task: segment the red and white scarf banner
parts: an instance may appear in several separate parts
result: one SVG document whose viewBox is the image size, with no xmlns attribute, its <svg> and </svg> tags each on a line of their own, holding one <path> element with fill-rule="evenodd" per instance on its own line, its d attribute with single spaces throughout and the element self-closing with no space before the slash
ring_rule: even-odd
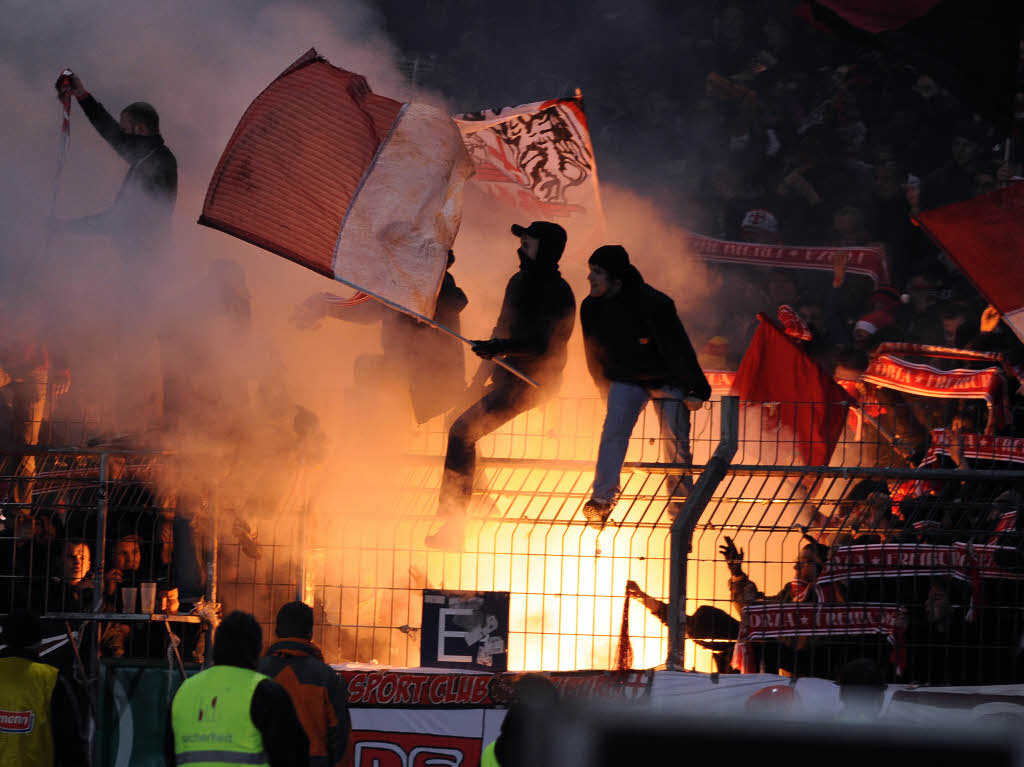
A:
<svg viewBox="0 0 1024 767">
<path fill-rule="evenodd" d="M 950 441 L 954 439 L 958 440 L 962 457 L 973 460 L 1024 464 L 1024 438 L 1000 437 L 970 432 L 954 433 L 939 427 L 931 432 L 930 446 L 919 466 L 924 467 L 937 463 L 939 455 L 952 456 Z"/>
<path fill-rule="evenodd" d="M 735 379 L 736 371 L 706 370 L 705 375 L 711 388 L 713 396 L 717 395 L 719 397 L 731 394 Z"/>
<path fill-rule="evenodd" d="M 588 228 L 602 230 L 604 226 L 595 157 L 583 108 L 582 98 L 561 98 L 521 105 L 462 114 L 454 117 L 476 171 L 470 184 L 502 204 L 520 210 L 524 220 L 548 220 L 571 225 L 579 223 Z"/>
<path fill-rule="evenodd" d="M 732 664 L 743 673 L 756 673 L 751 642 L 785 638 L 883 636 L 894 645 L 894 658 L 898 667 L 903 665 L 903 636 L 906 608 L 899 605 L 883 603 L 853 603 L 766 602 L 745 606 L 742 611 L 742 622 Z"/>
<path fill-rule="evenodd" d="M 856 544 L 834 547 L 827 564 L 818 579 L 819 584 L 878 578 L 926 577 L 946 577 L 969 582 L 976 577 L 1007 580 L 1022 580 L 1024 576 L 1001 568 L 995 563 L 994 554 L 1001 550 L 1012 551 L 1012 548 L 989 544 L 984 545 L 960 543 L 949 545 L 921 544 Z"/>
<path fill-rule="evenodd" d="M 897 357 L 883 345 L 874 354 L 865 373 L 861 377 L 861 381 L 880 387 L 931 398 L 952 399 L 984 399 L 988 406 L 989 419 L 985 432 L 990 433 L 1006 425 L 1010 418 L 1009 401 L 1006 380 L 1001 368 L 995 366 L 978 370 L 963 369 L 945 370 L 921 363 L 913 363 Z M 904 344 L 900 353 L 928 356 L 927 347 Z"/>
<path fill-rule="evenodd" d="M 446 765 L 450 767 L 476 767 L 486 745 L 498 737 L 507 705 L 514 701 L 514 684 L 519 674 L 493 674 L 423 669 L 342 669 L 337 672 L 345 680 L 352 728 L 346 763 L 358 767 L 380 767 L 384 765 Z M 602 671 L 556 672 L 547 674 L 563 700 L 581 698 L 622 703 L 646 701 L 650 695 L 654 674 L 653 670 L 634 671 Z"/>
<path fill-rule="evenodd" d="M 836 254 L 845 253 L 849 257 L 847 273 L 868 277 L 876 286 L 889 283 L 889 274 L 886 255 L 882 246 L 840 247 L 826 246 L 816 247 L 750 243 L 722 240 L 695 234 L 690 234 L 690 248 L 692 253 L 709 261 L 744 264 L 755 266 L 806 269 L 829 272 L 833 271 L 833 259 Z"/>
</svg>

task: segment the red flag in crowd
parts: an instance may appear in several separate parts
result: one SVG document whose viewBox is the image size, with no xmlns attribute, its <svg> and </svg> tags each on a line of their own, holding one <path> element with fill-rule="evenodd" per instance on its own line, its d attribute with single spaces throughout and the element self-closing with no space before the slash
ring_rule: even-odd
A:
<svg viewBox="0 0 1024 767">
<path fill-rule="evenodd" d="M 1004 188 L 966 201 L 923 212 L 915 218 L 929 236 L 952 257 L 977 288 L 1000 312 L 1019 338 L 1024 339 L 1024 183 L 1015 183 Z"/>
<path fill-rule="evenodd" d="M 364 77 L 333 66 L 311 49 L 281 74 L 249 106 L 230 139 L 211 180 L 199 222 L 259 246 L 410 313 L 431 318 L 461 215 L 462 187 L 473 170 L 460 134 L 451 117 L 429 106 L 398 102 L 371 92 Z"/>
<path fill-rule="evenodd" d="M 774 404 L 778 409 L 779 423 L 790 431 L 801 457 L 807 465 L 827 465 L 845 425 L 849 395 L 791 339 L 763 314 L 758 314 L 759 326 L 745 354 L 735 378 L 734 391 L 744 401 Z"/>
<path fill-rule="evenodd" d="M 1024 15 L 1024 4 L 1016 0 L 824 0 L 803 0 L 799 12 L 814 23 L 864 46 L 886 50 L 917 66 L 940 82 L 964 103 L 991 121 L 1004 137 L 1011 133 L 1021 26 Z"/>
</svg>

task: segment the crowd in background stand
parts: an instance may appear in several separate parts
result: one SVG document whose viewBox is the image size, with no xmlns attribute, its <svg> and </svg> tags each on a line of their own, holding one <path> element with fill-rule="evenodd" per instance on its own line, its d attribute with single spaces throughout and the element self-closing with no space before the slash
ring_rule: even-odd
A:
<svg viewBox="0 0 1024 767">
<path fill-rule="evenodd" d="M 554 96 L 583 84 L 603 180 L 642 187 L 672 217 L 696 233 L 723 239 L 796 245 L 885 245 L 890 281 L 873 289 L 847 276 L 845 261 L 836 258 L 831 279 L 818 273 L 773 268 L 766 276 L 748 267 L 712 266 L 718 292 L 729 296 L 730 318 L 746 314 L 751 322 L 726 324 L 716 317 L 687 318 L 706 369 L 735 369 L 750 337 L 758 310 L 774 316 L 780 305 L 792 306 L 812 331 L 806 350 L 840 377 L 857 377 L 880 342 L 901 341 L 1000 352 L 1013 365 L 1023 358 L 1021 343 L 951 262 L 910 220 L 918 211 L 977 196 L 1020 177 L 1024 146 L 1024 92 L 1018 93 L 1013 137 L 1001 136 L 967 110 L 931 76 L 879 52 L 856 49 L 796 18 L 790 0 L 773 0 L 753 6 L 700 0 L 684 4 L 652 3 L 639 13 L 609 1 L 598 3 L 591 23 L 580 26 L 574 8 L 528 2 L 474 14 L 465 0 L 432 8 L 433 25 L 457 18 L 462 33 L 442 51 L 433 51 L 421 85 L 437 85 L 466 109 Z M 53 610 L 89 610 L 92 604 L 95 528 L 83 519 L 71 526 L 60 514 L 12 514 L 0 547 L 3 574 L 42 573 L 31 585 Z M 924 539 L 939 533 L 989 536 L 1020 503 L 1019 487 L 951 482 L 901 501 L 892 483 L 874 491 L 889 495 L 878 535 L 887 540 Z M 147 538 L 133 528 L 110 535 L 102 604 L 112 611 L 120 610 L 118 585 L 137 582 L 142 571 L 172 589 L 174 535 L 168 515 L 159 515 Z M 981 432 L 980 417 L 972 403 L 948 399 L 929 409 L 892 392 L 893 412 L 906 419 L 897 430 L 911 439 L 910 464 L 922 459 L 932 427 Z M 549 54 L 504 70 L 506 82 L 480 67 L 467 65 L 527 24 L 532 16 L 545 19 L 531 43 Z M 432 25 L 417 23 L 415 13 L 389 13 L 392 4 L 381 2 L 395 35 L 407 50 L 429 50 Z M 9 420 L 16 431 L 41 400 L 29 390 L 37 379 L 19 375 L 4 387 Z M 15 503 L 30 503 L 32 470 L 17 467 L 22 455 L 9 465 L 19 477 L 8 494 Z M 1024 401 L 1011 381 L 1013 419 L 1000 433 L 1010 436 L 1024 432 Z M 25 344 L 3 353 L 0 369 L 27 360 Z M 222 278 L 228 299 L 248 303 L 245 287 L 232 291 L 233 274 Z M 0 588 L 0 613 L 17 603 L 16 588 Z M 65 388 L 63 369 L 50 375 L 48 362 L 29 366 Z M 930 606 L 952 603 L 940 582 L 929 594 Z M 1019 521 L 999 531 L 1019 553 Z M 590 80 L 570 80 L 575 66 L 586 66 Z M 15 440 L 32 447 L 39 431 Z M 190 515 L 178 515 L 179 526 L 194 527 Z M 111 641 L 110 654 L 122 654 L 123 642 Z M 953 450 L 948 465 L 967 465 Z M 575 57 L 578 49 L 594 51 L 594 56 Z M 1010 508 L 993 517 L 996 502 Z M 662 24 L 651 24 L 650 13 L 660 14 Z M 1005 566 L 1020 567 L 1012 555 Z"/>
</svg>

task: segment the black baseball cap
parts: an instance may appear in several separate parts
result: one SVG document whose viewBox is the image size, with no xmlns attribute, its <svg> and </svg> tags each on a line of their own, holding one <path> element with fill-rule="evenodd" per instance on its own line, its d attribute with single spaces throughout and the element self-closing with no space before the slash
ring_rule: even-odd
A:
<svg viewBox="0 0 1024 767">
<path fill-rule="evenodd" d="M 563 227 L 555 223 L 544 221 L 534 221 L 527 228 L 517 224 L 511 226 L 511 233 L 518 237 L 525 235 L 534 237 L 541 241 L 557 246 L 560 253 L 567 240 L 567 235 Z"/>
</svg>

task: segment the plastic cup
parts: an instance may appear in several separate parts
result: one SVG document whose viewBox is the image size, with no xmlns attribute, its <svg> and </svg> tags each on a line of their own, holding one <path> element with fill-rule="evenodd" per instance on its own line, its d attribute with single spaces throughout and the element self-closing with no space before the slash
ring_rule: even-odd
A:
<svg viewBox="0 0 1024 767">
<path fill-rule="evenodd" d="M 125 613 L 132 614 L 136 612 L 137 599 L 138 595 L 138 587 L 122 587 L 122 592 L 123 612 Z"/>
<path fill-rule="evenodd" d="M 142 582 L 140 587 L 141 612 L 151 614 L 155 611 L 156 582 Z"/>
</svg>

